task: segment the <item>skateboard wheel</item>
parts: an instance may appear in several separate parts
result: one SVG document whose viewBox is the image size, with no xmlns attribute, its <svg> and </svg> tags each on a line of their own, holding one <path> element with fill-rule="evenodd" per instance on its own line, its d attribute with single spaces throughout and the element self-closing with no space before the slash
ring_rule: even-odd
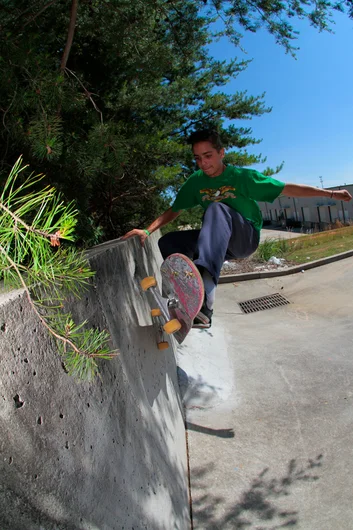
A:
<svg viewBox="0 0 353 530">
<path fill-rule="evenodd" d="M 177 319 L 173 319 L 169 321 L 163 326 L 164 331 L 168 334 L 172 334 L 180 330 L 181 326 L 181 324 Z"/>
<path fill-rule="evenodd" d="M 161 310 L 157 308 L 158 309 L 152 309 L 151 311 L 151 315 L 152 317 L 156 317 L 161 316 Z"/>
<path fill-rule="evenodd" d="M 158 348 L 158 350 L 164 350 L 169 348 L 169 343 L 165 341 L 163 342 L 159 342 L 157 346 Z"/>
<path fill-rule="evenodd" d="M 152 276 L 151 276 L 143 279 L 140 283 L 141 287 L 144 290 L 142 291 L 146 291 L 150 288 L 157 285 L 157 283 L 156 279 Z"/>
</svg>

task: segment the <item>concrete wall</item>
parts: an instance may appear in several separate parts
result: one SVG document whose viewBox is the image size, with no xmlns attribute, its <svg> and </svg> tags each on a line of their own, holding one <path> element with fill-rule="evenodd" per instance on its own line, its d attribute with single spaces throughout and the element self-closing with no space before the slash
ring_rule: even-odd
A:
<svg viewBox="0 0 353 530">
<path fill-rule="evenodd" d="M 90 253 L 91 267 L 96 270 L 95 284 L 73 308 L 76 314 L 89 319 L 90 324 L 110 330 L 113 347 L 121 349 L 119 358 L 101 363 L 101 378 L 92 383 L 79 383 L 65 373 L 54 342 L 32 312 L 23 291 L 16 291 L 1 295 L 0 302 L 0 530 L 100 529 L 190 529 L 185 433 L 176 375 L 176 363 L 173 348 L 158 352 L 145 296 L 139 291 L 138 278 L 155 273 L 160 263 L 156 240 L 151 237 L 144 251 L 136 239 L 125 242 L 113 242 L 96 247 Z"/>
</svg>

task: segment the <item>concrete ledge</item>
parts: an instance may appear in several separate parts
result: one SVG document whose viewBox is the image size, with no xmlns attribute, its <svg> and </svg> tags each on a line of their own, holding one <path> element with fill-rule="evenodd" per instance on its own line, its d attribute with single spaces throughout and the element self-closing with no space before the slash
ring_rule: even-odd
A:
<svg viewBox="0 0 353 530">
<path fill-rule="evenodd" d="M 124 242 L 115 241 L 94 248 L 88 253 L 91 266 L 96 272 L 94 283 L 79 301 L 75 300 L 70 307 L 76 318 L 88 320 L 91 326 L 109 329 L 113 348 L 120 349 L 120 355 L 113 360 L 100 363 L 100 377 L 91 383 L 77 382 L 64 371 L 55 343 L 32 311 L 22 289 L 0 295 L 0 530 L 120 530 L 124 528 L 159 530 L 169 528 L 190 529 L 190 521 L 184 418 L 177 380 L 174 345 L 163 351 L 157 350 L 155 329 L 150 325 L 149 306 L 139 287 L 138 278 L 159 272 L 160 260 L 156 236 L 151 236 L 143 250 L 137 238 Z"/>
<path fill-rule="evenodd" d="M 353 256 L 353 250 L 351 250 L 346 252 L 333 255 L 329 257 L 317 260 L 307 263 L 291 267 L 285 269 L 270 271 L 262 271 L 247 273 L 228 275 L 221 276 L 219 280 L 219 284 L 224 283 L 236 282 L 259 279 L 262 278 L 269 278 L 289 275 L 324 265 L 347 258 Z"/>
</svg>

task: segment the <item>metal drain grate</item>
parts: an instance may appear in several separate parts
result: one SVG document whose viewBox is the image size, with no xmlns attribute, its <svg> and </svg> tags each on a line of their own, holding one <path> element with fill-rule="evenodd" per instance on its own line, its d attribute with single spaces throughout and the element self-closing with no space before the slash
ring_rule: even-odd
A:
<svg viewBox="0 0 353 530">
<path fill-rule="evenodd" d="M 289 304 L 290 302 L 286 299 L 279 293 L 275 293 L 275 294 L 262 297 L 238 303 L 243 312 L 248 314 L 249 313 L 265 310 Z"/>
</svg>

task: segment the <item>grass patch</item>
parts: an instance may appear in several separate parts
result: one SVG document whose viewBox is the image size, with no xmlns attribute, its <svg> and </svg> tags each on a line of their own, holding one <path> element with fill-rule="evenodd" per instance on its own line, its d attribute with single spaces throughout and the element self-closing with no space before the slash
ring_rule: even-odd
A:
<svg viewBox="0 0 353 530">
<path fill-rule="evenodd" d="M 266 263 L 271 256 L 284 258 L 286 261 L 299 264 L 308 262 L 327 257 L 353 249 L 353 226 L 346 227 L 291 239 L 284 239 L 278 240 L 270 239 L 260 244 L 253 258 Z"/>
<path fill-rule="evenodd" d="M 287 252 L 288 252 L 289 248 L 288 244 L 288 240 L 284 239 L 267 239 L 259 245 L 254 255 L 254 257 L 257 261 L 266 262 L 273 256 L 280 257 L 284 257 Z"/>
</svg>

